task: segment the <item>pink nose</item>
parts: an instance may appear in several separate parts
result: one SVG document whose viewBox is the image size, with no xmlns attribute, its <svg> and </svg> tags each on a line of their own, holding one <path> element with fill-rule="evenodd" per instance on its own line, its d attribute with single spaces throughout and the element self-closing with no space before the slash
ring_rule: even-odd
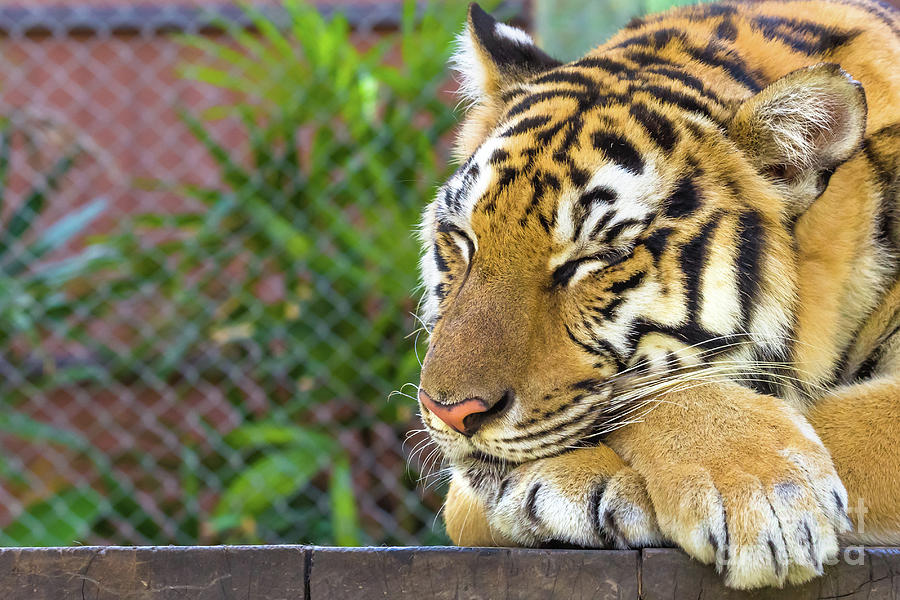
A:
<svg viewBox="0 0 900 600">
<path fill-rule="evenodd" d="M 477 416 L 482 416 L 491 409 L 491 405 L 481 398 L 473 397 L 451 405 L 443 405 L 433 400 L 421 387 L 418 393 L 418 398 L 424 408 L 428 410 L 454 430 L 464 435 L 469 436 L 473 435 L 483 421 Z"/>
</svg>

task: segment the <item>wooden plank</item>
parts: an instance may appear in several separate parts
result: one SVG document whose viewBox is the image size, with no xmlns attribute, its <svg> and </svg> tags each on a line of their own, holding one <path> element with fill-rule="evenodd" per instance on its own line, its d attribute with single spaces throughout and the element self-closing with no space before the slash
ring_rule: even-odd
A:
<svg viewBox="0 0 900 600">
<path fill-rule="evenodd" d="M 637 572 L 639 553 L 634 551 L 599 551 L 466 548 L 384 548 L 361 550 L 314 548 L 311 556 L 310 600 L 370 600 L 388 598 L 392 600 L 635 600 L 638 596 Z"/>
<path fill-rule="evenodd" d="M 295 546 L 223 546 L 217 547 L 154 547 L 0 548 L 0 600 L 373 600 L 584 600 L 674 600 L 704 598 L 716 600 L 772 599 L 825 600 L 900 600 L 900 548 L 868 548 L 863 553 L 843 551 L 840 563 L 827 568 L 826 575 L 803 586 L 742 592 L 727 589 L 711 567 L 699 564 L 676 549 L 647 549 L 642 551 L 545 550 L 431 547 L 343 549 Z"/>
<path fill-rule="evenodd" d="M 766 600 L 785 599 L 808 600 L 897 600 L 900 596 L 900 548 L 868 548 L 863 551 L 851 548 L 842 550 L 838 563 L 827 567 L 825 575 L 802 586 L 786 586 L 783 590 L 769 589 L 742 592 L 726 588 L 720 576 L 716 574 L 713 568 L 693 560 L 680 551 L 669 549 L 645 549 L 642 553 L 642 600 L 695 600 L 699 598 L 722 600 Z"/>
<path fill-rule="evenodd" d="M 0 598 L 7 600 L 233 600 L 298 600 L 305 598 L 305 579 L 306 549 L 299 546 L 220 547 L 107 547 L 0 549 Z"/>
</svg>

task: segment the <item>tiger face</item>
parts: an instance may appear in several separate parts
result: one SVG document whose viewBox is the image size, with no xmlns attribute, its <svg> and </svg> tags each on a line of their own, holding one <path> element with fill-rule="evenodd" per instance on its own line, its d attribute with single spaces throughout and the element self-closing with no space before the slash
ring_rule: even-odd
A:
<svg viewBox="0 0 900 600">
<path fill-rule="evenodd" d="M 619 37 L 577 62 L 561 65 L 534 46 L 527 34 L 498 23 L 473 4 L 456 61 L 472 106 L 458 146 L 464 161 L 425 212 L 422 233 L 424 252 L 421 265 L 426 292 L 423 313 L 431 335 L 418 390 L 422 419 L 447 459 L 456 464 L 519 464 L 599 441 L 604 433 L 641 417 L 661 390 L 684 384 L 684 374 L 704 367 L 709 376 L 742 378 L 770 393 L 784 393 L 784 382 L 801 378 L 763 371 L 760 366 L 787 361 L 795 300 L 791 227 L 795 219 L 826 187 L 830 173 L 858 147 L 865 127 L 865 101 L 861 88 L 835 65 L 818 65 L 770 82 L 763 73 L 722 76 L 722 62 L 680 56 L 701 40 L 658 38 L 656 58 L 634 50 L 635 41 Z"/>
</svg>

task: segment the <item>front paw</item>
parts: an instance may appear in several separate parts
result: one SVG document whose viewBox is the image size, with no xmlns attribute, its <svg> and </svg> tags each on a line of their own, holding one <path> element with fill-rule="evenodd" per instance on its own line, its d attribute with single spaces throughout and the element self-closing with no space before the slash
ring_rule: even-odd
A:
<svg viewBox="0 0 900 600">
<path fill-rule="evenodd" d="M 716 565 L 717 570 L 725 573 L 727 586 L 743 589 L 804 582 L 823 572 L 823 563 L 835 557 L 838 551 L 837 534 L 849 529 L 850 523 L 846 513 L 847 495 L 824 448 L 810 444 L 807 448 L 744 456 L 744 460 L 676 464 L 662 477 L 655 477 L 651 484 L 658 519 L 663 532 L 696 559 Z"/>
<path fill-rule="evenodd" d="M 514 469 L 501 483 L 488 511 L 488 519 L 491 526 L 516 543 L 527 546 L 536 546 L 553 543 L 585 547 L 620 548 L 638 547 L 657 544 L 663 541 L 642 477 L 632 469 L 627 467 L 613 451 L 605 447 L 579 449 L 556 457 L 537 460 Z"/>
</svg>

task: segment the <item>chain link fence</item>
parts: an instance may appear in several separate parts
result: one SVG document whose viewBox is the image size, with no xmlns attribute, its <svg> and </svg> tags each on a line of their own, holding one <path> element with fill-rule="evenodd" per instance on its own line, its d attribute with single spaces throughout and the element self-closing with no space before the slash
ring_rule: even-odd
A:
<svg viewBox="0 0 900 600">
<path fill-rule="evenodd" d="M 457 120 L 444 65 L 465 13 L 465 3 L 422 6 L 389 2 L 314 7 L 298 2 L 239 6 L 157 2 L 0 5 L 0 473 L 0 545 L 259 543 L 402 544 L 446 542 L 437 514 L 441 503 L 440 473 L 419 424 L 409 384 L 418 378 L 416 304 L 418 246 L 413 227 L 436 182 L 447 173 L 449 135 Z M 513 3 L 504 14 L 524 14 L 525 7 Z"/>
<path fill-rule="evenodd" d="M 446 482 L 435 450 L 419 426 L 414 395 L 425 338 L 416 320 L 418 247 L 414 227 L 436 184 L 448 174 L 450 141 L 459 116 L 446 66 L 467 2 L 386 0 L 310 5 L 298 0 L 225 4 L 201 0 L 39 0 L 7 5 L 0 0 L 0 545 L 290 543 L 358 545 L 447 543 L 438 515 Z M 644 10 L 687 0 L 522 1 L 481 3 L 503 19 L 553 13 L 553 23 L 583 21 L 585 10 L 605 25 Z M 571 31 L 555 24 L 543 41 L 565 59 Z"/>
</svg>

